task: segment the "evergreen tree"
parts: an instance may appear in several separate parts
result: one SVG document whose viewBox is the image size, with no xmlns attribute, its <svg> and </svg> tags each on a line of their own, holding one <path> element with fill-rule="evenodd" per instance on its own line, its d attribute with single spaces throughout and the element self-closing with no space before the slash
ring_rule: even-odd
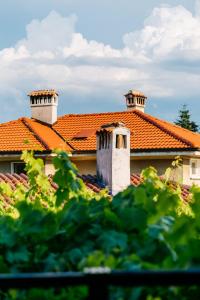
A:
<svg viewBox="0 0 200 300">
<path fill-rule="evenodd" d="M 182 127 L 192 131 L 194 132 L 198 132 L 199 126 L 193 121 L 190 120 L 191 116 L 189 110 L 188 110 L 186 105 L 183 105 L 182 109 L 179 112 L 179 116 L 177 120 L 176 119 L 175 124 Z"/>
</svg>

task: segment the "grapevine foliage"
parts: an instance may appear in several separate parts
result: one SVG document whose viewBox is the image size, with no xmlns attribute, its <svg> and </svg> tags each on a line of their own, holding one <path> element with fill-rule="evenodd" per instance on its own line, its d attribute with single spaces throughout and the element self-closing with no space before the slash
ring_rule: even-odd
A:
<svg viewBox="0 0 200 300">
<path fill-rule="evenodd" d="M 0 183 L 0 273 L 64 271 L 82 271 L 86 268 L 95 267 L 108 267 L 113 270 L 170 269 L 184 269 L 198 267 L 200 263 L 200 188 L 196 186 L 191 187 L 191 200 L 187 203 L 181 198 L 181 190 L 177 185 L 177 189 L 172 188 L 167 181 L 162 181 L 154 168 L 149 168 L 143 171 L 142 175 L 144 179 L 143 183 L 138 187 L 131 186 L 111 199 L 106 191 L 96 194 L 89 191 L 77 176 L 77 169 L 71 162 L 65 152 L 57 151 L 53 161 L 56 170 L 53 181 L 58 185 L 57 191 L 52 187 L 48 177 L 43 174 L 44 167 L 42 159 L 35 159 L 32 153 L 24 151 L 22 158 L 26 163 L 26 170 L 29 183 L 28 187 L 20 185 L 13 191 L 8 184 Z M 198 299 L 200 293 L 197 288 L 185 289 L 176 287 L 167 289 L 158 288 L 117 289 L 112 290 L 111 300 L 127 299 Z M 11 290 L 6 294 L 2 292 L 0 299 L 14 300 L 37 299 L 59 300 L 66 299 L 85 299 L 87 292 L 86 287 L 62 289 L 58 291 L 33 289 L 29 291 L 21 291 Z M 5 198 L 10 200 L 5 202 Z"/>
</svg>

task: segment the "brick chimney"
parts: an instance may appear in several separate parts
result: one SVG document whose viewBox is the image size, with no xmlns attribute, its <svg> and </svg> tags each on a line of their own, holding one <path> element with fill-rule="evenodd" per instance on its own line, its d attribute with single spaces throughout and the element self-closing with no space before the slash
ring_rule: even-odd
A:
<svg viewBox="0 0 200 300">
<path fill-rule="evenodd" d="M 39 90 L 37 91 L 33 91 L 28 94 L 29 98 L 30 96 L 31 117 L 42 122 L 46 123 L 50 125 L 54 124 L 57 120 L 57 115 L 58 97 L 58 93 L 54 90 Z"/>
<path fill-rule="evenodd" d="M 130 130 L 125 127 L 124 123 L 119 122 L 117 123 L 113 123 L 102 126 L 98 132 L 97 130 L 97 175 L 100 180 L 107 186 L 113 195 L 114 195 L 123 190 L 130 185 Z"/>
<path fill-rule="evenodd" d="M 147 98 L 144 94 L 139 91 L 133 90 L 129 90 L 129 91 L 126 95 L 125 94 L 126 100 L 127 109 L 130 110 L 136 109 L 141 111 L 144 112 L 146 102 Z"/>
</svg>

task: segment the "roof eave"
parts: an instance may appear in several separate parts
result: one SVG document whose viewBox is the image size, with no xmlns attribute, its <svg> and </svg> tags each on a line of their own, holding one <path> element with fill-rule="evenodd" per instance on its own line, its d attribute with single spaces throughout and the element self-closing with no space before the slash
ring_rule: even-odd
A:
<svg viewBox="0 0 200 300">
<path fill-rule="evenodd" d="M 33 154 L 39 155 L 43 155 L 41 156 L 45 155 L 50 154 L 53 152 L 49 150 L 45 150 L 39 151 L 41 150 L 24 149 L 25 150 L 14 150 L 10 151 L 12 150 L 6 151 L 0 151 L 0 156 L 4 156 L 17 155 L 21 155 L 23 151 L 27 150 L 28 151 L 32 151 L 35 153 Z"/>
<path fill-rule="evenodd" d="M 157 152 L 158 153 L 163 152 L 183 152 L 188 151 L 186 152 L 196 151 L 200 151 L 200 148 L 158 148 L 144 149 L 140 148 L 142 149 L 131 149 L 131 154 L 134 153 L 138 153 L 136 154 L 143 153 L 153 153 Z M 48 154 L 52 153 L 52 150 L 37 150 L 29 149 L 26 149 L 22 150 L 14 150 L 4 151 L 0 151 L 0 155 L 8 155 L 17 154 L 21 155 L 24 150 L 32 151 L 36 154 Z M 96 152 L 96 150 L 75 150 L 71 152 L 72 156 L 75 155 L 82 154 L 80 155 L 95 154 Z M 63 150 L 66 151 L 68 150 Z"/>
<path fill-rule="evenodd" d="M 173 152 L 182 151 L 199 151 L 200 149 L 200 148 L 195 147 L 197 148 L 155 148 L 147 149 L 143 148 L 139 149 L 131 149 L 131 151 L 129 152 L 133 153 L 148 152 L 146 153 L 153 152 L 170 152 L 175 151 Z M 96 153 L 96 150 L 92 149 L 94 150 L 75 150 L 72 152 L 72 156 L 74 154 L 87 154 Z"/>
<path fill-rule="evenodd" d="M 131 153 L 136 153 L 145 152 L 149 153 L 150 152 L 171 152 L 184 151 L 182 152 L 187 151 L 199 151 L 200 149 L 200 148 L 194 147 L 188 147 L 186 148 L 155 148 L 143 149 L 145 148 L 137 149 L 131 149 Z"/>
</svg>

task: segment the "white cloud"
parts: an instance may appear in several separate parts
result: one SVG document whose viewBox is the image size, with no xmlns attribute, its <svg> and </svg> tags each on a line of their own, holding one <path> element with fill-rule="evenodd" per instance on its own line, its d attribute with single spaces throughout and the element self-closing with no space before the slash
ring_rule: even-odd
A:
<svg viewBox="0 0 200 300">
<path fill-rule="evenodd" d="M 109 45 L 105 45 L 94 40 L 89 41 L 84 38 L 82 34 L 75 31 L 76 16 L 63 17 L 55 12 L 51 12 L 44 20 L 33 20 L 26 28 L 27 34 L 26 38 L 20 41 L 12 48 L 3 49 L 0 53 L 0 64 L 1 70 L 0 79 L 1 81 L 0 86 L 12 87 L 9 92 L 15 96 L 17 91 L 26 93 L 29 89 L 42 88 L 55 88 L 66 94 L 69 92 L 76 94 L 77 98 L 81 101 L 81 97 L 87 95 L 93 95 L 95 91 L 113 94 L 124 85 L 131 84 L 132 80 L 142 80 L 149 76 L 144 72 L 133 65 L 138 64 L 138 58 L 132 56 L 132 51 L 125 49 L 114 49 Z M 141 63 L 144 59 L 141 56 Z M 116 91 L 111 91 L 113 87 Z"/>
<path fill-rule="evenodd" d="M 40 21 L 38 20 L 34 20 L 26 27 L 27 37 L 19 42 L 17 46 L 21 46 L 22 45 L 26 47 L 32 54 L 39 51 L 62 51 L 63 47 L 71 44 L 71 43 L 75 28 L 75 25 L 77 18 L 74 14 L 66 18 L 62 17 L 61 15 L 54 11 L 52 11 L 47 17 Z"/>
<path fill-rule="evenodd" d="M 199 0 L 196 4 L 196 9 L 197 15 L 195 16 L 182 6 L 170 7 L 164 6 L 159 8 L 155 8 L 149 18 L 145 22 L 144 28 L 141 30 L 129 33 L 124 36 L 124 42 L 127 47 L 132 49 L 137 52 L 142 53 L 146 56 L 152 59 L 153 62 L 161 60 L 175 59 L 180 58 L 189 60 L 200 59 L 200 21 L 199 17 L 200 9 L 200 4 Z"/>
<path fill-rule="evenodd" d="M 195 14 L 196 18 L 200 18 L 200 0 L 196 0 L 195 7 Z"/>
<path fill-rule="evenodd" d="M 80 33 L 74 33 L 70 46 L 66 46 L 63 50 L 64 57 L 68 57 L 72 55 L 78 57 L 105 57 L 103 58 L 109 57 L 118 58 L 122 56 L 120 50 L 113 49 L 112 47 L 108 45 L 104 45 L 103 43 L 97 43 L 99 42 L 93 40 L 88 42 Z"/>
<path fill-rule="evenodd" d="M 198 94 L 200 76 L 196 69 L 200 59 L 200 0 L 196 4 L 196 11 L 195 16 L 182 6 L 171 7 L 165 6 L 155 8 L 145 21 L 143 29 L 125 34 L 123 38 L 124 47 L 120 49 L 115 49 L 111 46 L 94 40 L 87 40 L 80 32 L 76 32 L 76 23 L 77 19 L 75 15 L 64 17 L 54 11 L 41 21 L 35 19 L 26 27 L 26 37 L 18 42 L 14 47 L 0 50 L 0 97 L 8 97 L 7 108 L 9 109 L 11 101 L 16 97 L 23 99 L 22 95 L 32 89 L 47 88 L 57 88 L 66 100 L 66 113 L 70 103 L 68 95 L 72 95 L 81 106 L 86 96 L 88 104 L 93 101 L 93 96 L 99 94 L 102 98 L 102 107 L 106 105 L 109 97 L 113 99 L 117 96 L 119 98 L 130 88 L 142 89 L 149 97 L 180 97 Z M 17 101 L 18 111 L 22 110 L 23 101 Z M 6 103 L 4 103 L 5 108 L 6 112 Z"/>
</svg>

